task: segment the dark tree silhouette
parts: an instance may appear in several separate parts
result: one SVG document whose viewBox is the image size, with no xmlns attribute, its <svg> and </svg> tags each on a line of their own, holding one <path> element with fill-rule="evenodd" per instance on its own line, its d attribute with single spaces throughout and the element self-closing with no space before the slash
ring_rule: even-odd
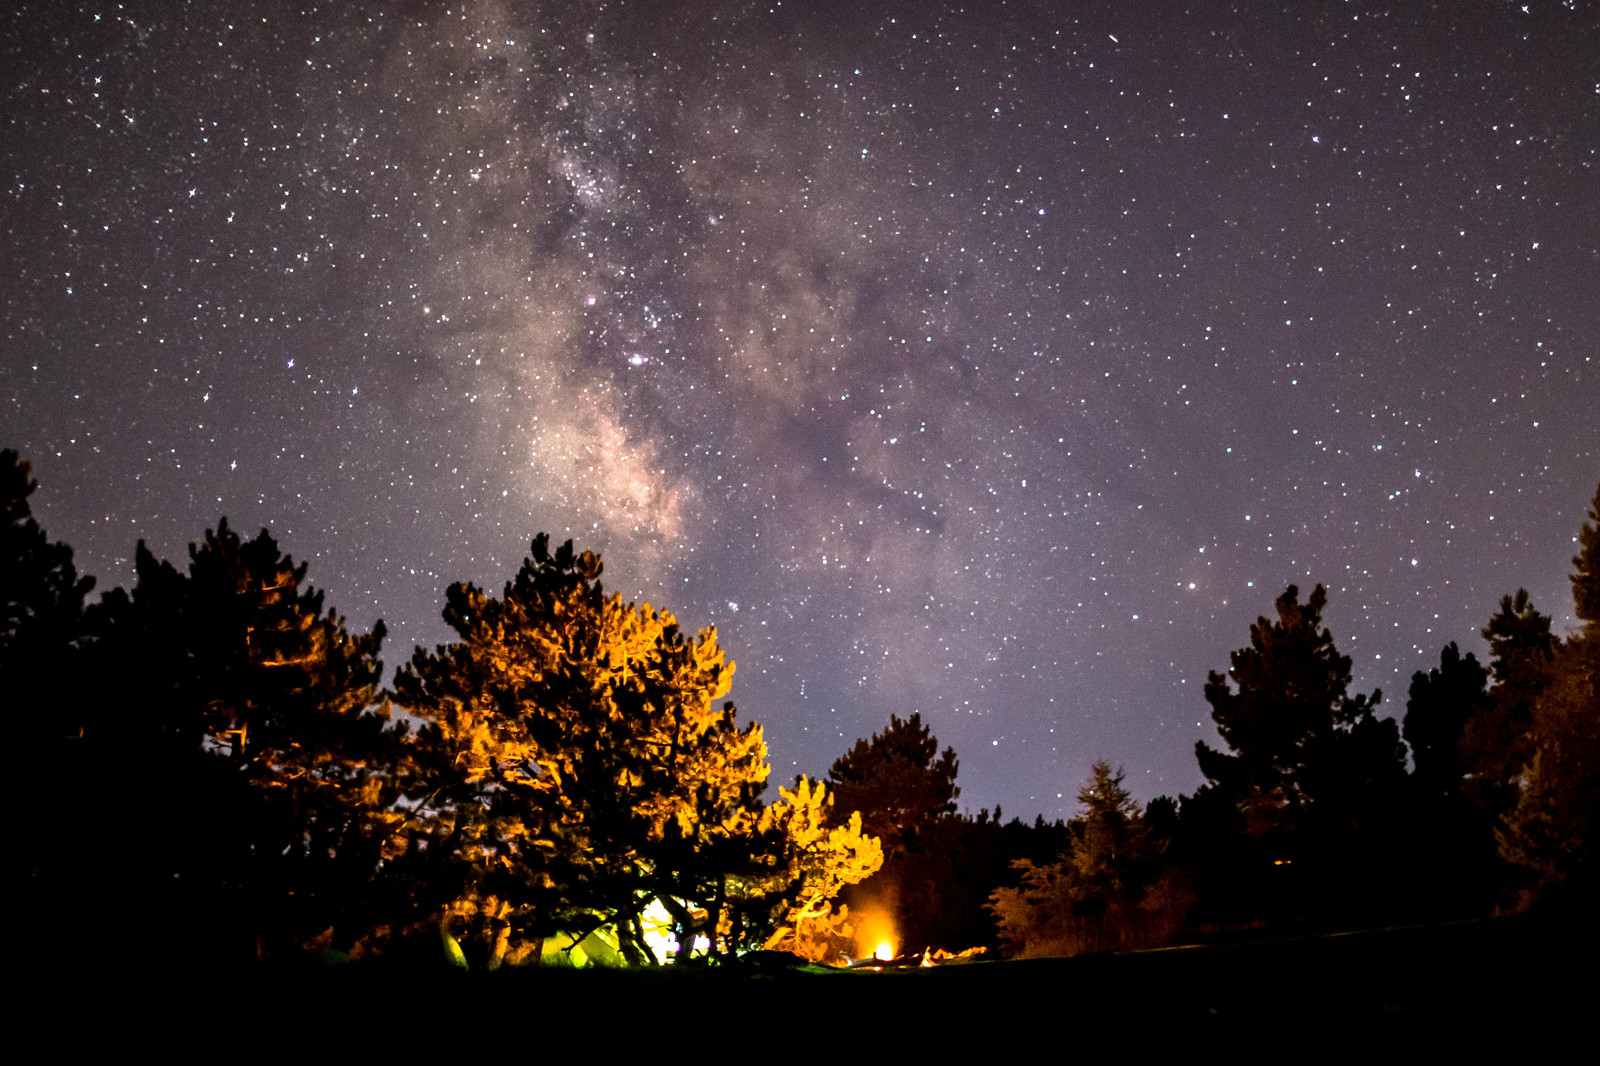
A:
<svg viewBox="0 0 1600 1066">
<path fill-rule="evenodd" d="M 1200 766 L 1213 787 L 1233 800 L 1253 834 L 1300 833 L 1317 820 L 1331 827 L 1358 821 L 1381 787 L 1393 787 L 1403 774 L 1403 755 L 1394 721 L 1373 715 L 1382 693 L 1350 695 L 1351 659 L 1338 653 L 1328 630 L 1320 626 L 1327 593 L 1319 583 L 1305 604 L 1298 603 L 1298 589 L 1291 585 L 1277 601 L 1277 622 L 1261 618 L 1251 628 L 1251 646 L 1232 654 L 1229 674 L 1210 673 L 1205 691 L 1216 724 L 1232 753 L 1217 751 L 1203 741 L 1196 744 Z"/>
<path fill-rule="evenodd" d="M 28 498 L 38 488 L 29 463 L 20 460 L 15 450 L 0 451 L 0 687 L 11 706 L 28 711 L 19 718 L 53 736 L 70 727 L 60 713 L 60 693 L 68 662 L 83 637 L 84 600 L 95 579 L 77 576 L 69 546 L 50 541 L 31 513 Z M 13 748 L 19 755 L 28 750 L 28 743 Z"/>
<path fill-rule="evenodd" d="M 839 812 L 860 811 L 865 830 L 882 840 L 884 865 L 876 876 L 844 893 L 845 900 L 859 911 L 874 911 L 889 915 L 907 950 L 918 950 L 942 940 L 954 913 L 963 909 L 979 915 L 986 888 L 970 900 L 960 872 L 950 865 L 956 854 L 982 848 L 980 839 L 951 823 L 960 791 L 955 783 L 960 763 L 952 747 L 940 754 L 938 740 L 916 712 L 904 719 L 892 714 L 888 726 L 868 739 L 860 739 L 832 765 L 828 774 Z M 975 853 L 967 857 L 981 867 Z"/>
<path fill-rule="evenodd" d="M 0 649 L 11 664 L 15 649 L 32 628 L 48 628 L 56 618 L 67 618 L 65 628 L 75 636 L 75 627 L 82 612 L 84 597 L 93 585 L 92 577 L 78 578 L 69 546 L 51 542 L 33 517 L 28 499 L 39 485 L 31 476 L 31 463 L 21 460 L 16 450 L 0 450 L 0 551 L 6 565 L 0 576 Z"/>
<path fill-rule="evenodd" d="M 1396 722 L 1373 714 L 1382 694 L 1350 695 L 1351 659 L 1338 653 L 1329 631 L 1320 625 L 1327 594 L 1319 584 L 1304 605 L 1292 584 L 1277 601 L 1277 621 L 1260 618 L 1251 628 L 1251 646 L 1232 653 L 1228 675 L 1211 672 L 1204 692 L 1229 753 L 1197 743 L 1199 766 L 1210 782 L 1195 798 L 1193 823 L 1222 850 L 1208 861 L 1229 863 L 1253 888 L 1237 882 L 1227 891 L 1327 915 L 1371 901 L 1379 884 L 1395 806 L 1405 783 L 1404 752 Z M 1280 889 L 1263 880 L 1274 867 L 1293 870 Z"/>
<path fill-rule="evenodd" d="M 1491 648 L 1491 669 L 1494 680 L 1489 707 L 1469 721 L 1462 740 L 1462 754 L 1472 777 L 1467 783 L 1468 792 L 1491 816 L 1500 817 L 1515 804 L 1519 778 L 1532 753 L 1530 734 L 1536 701 L 1548 682 L 1557 646 L 1549 617 L 1536 610 L 1526 590 L 1520 588 L 1516 594 L 1503 596 L 1499 610 L 1482 631 Z"/>
<path fill-rule="evenodd" d="M 115 589 L 93 612 L 96 641 L 90 660 L 96 673 L 119 679 L 120 699 L 104 704 L 84 726 L 80 748 L 103 784 L 97 803 L 116 801 L 133 816 L 120 830 L 123 903 L 154 921 L 179 921 L 209 942 L 199 948 L 239 959 L 262 956 L 340 925 L 358 929 L 366 919 L 349 914 L 378 868 L 395 787 L 371 767 L 384 764 L 396 743 L 381 715 L 369 712 L 379 693 L 382 622 L 368 635 L 351 635 L 338 614 L 323 609 L 323 593 L 303 583 L 307 567 L 282 554 L 267 530 L 245 542 L 223 521 L 190 549 L 186 573 L 158 560 L 140 542 L 132 594 Z"/>
<path fill-rule="evenodd" d="M 1413 674 L 1403 729 L 1414 758 L 1409 805 L 1395 817 L 1409 819 L 1409 841 L 1396 868 L 1396 881 L 1411 891 L 1410 911 L 1420 916 L 1487 914 L 1497 900 L 1506 873 L 1495 840 L 1495 819 L 1470 797 L 1468 774 L 1471 764 L 1461 751 L 1467 728 L 1493 706 L 1486 684 L 1490 672 L 1470 653 L 1463 656 L 1454 642 L 1442 649 L 1439 667 Z"/>
<path fill-rule="evenodd" d="M 1560 644 L 1532 701 L 1526 760 L 1515 802 L 1499 836 L 1504 857 L 1534 872 L 1534 892 L 1551 895 L 1587 913 L 1592 907 L 1600 846 L 1600 683 L 1600 492 L 1598 488 L 1579 538 L 1581 551 L 1573 560 L 1572 582 L 1576 615 L 1585 623 L 1583 630 Z M 1543 646 L 1535 639 L 1535 651 Z"/>
<path fill-rule="evenodd" d="M 1489 706 L 1487 683 L 1489 672 L 1470 651 L 1463 657 L 1454 641 L 1442 649 L 1439 666 L 1428 671 L 1418 671 L 1412 677 L 1403 732 L 1413 756 L 1415 782 L 1422 792 L 1433 797 L 1459 793 L 1466 768 L 1461 751 L 1462 738 L 1468 724 Z"/>
<path fill-rule="evenodd" d="M 75 797 L 81 794 L 73 747 L 89 697 L 79 679 L 84 629 L 84 599 L 94 579 L 77 575 L 70 547 L 50 541 L 31 513 L 28 499 L 37 487 L 29 466 L 13 450 L 0 451 L 0 700 L 6 708 L 9 732 L 1 765 L 10 788 L 12 860 L 26 877 L 22 890 L 34 913 L 46 913 L 63 903 L 58 857 L 79 844 L 67 839 L 78 826 L 63 814 L 76 806 Z M 46 922 L 24 921 L 24 936 L 41 941 L 42 950 L 54 949 Z"/>
<path fill-rule="evenodd" d="M 860 811 L 865 829 L 882 840 L 886 853 L 893 854 L 912 836 L 923 830 L 936 819 L 955 812 L 960 791 L 955 783 L 960 764 L 952 747 L 939 754 L 938 742 L 916 712 L 905 720 L 891 714 L 889 726 L 869 740 L 861 739 L 832 765 L 828 774 L 839 812 Z"/>
</svg>

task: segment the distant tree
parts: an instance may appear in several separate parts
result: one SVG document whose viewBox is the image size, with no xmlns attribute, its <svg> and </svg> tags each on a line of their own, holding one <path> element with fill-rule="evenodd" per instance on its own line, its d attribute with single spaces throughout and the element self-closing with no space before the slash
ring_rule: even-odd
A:
<svg viewBox="0 0 1600 1066">
<path fill-rule="evenodd" d="M 1124 786 L 1125 772 L 1120 768 L 1113 772 L 1106 761 L 1098 759 L 1092 766 L 1090 780 L 1077 794 L 1083 810 L 1082 821 L 1075 827 L 1074 863 L 1085 883 L 1094 891 L 1112 895 L 1122 892 L 1145 853 L 1145 833 L 1142 809 Z"/>
<path fill-rule="evenodd" d="M 940 754 L 938 740 L 916 712 L 904 719 L 892 714 L 888 726 L 868 739 L 860 739 L 831 766 L 828 779 L 836 802 L 835 819 L 859 811 L 864 831 L 881 839 L 884 857 L 882 868 L 873 878 L 845 892 L 843 898 L 858 911 L 871 911 L 888 918 L 909 949 L 921 950 L 953 911 L 951 893 L 960 894 L 957 873 L 948 866 L 954 853 L 977 842 L 947 823 L 953 816 L 960 791 L 955 784 L 959 765 L 955 751 L 948 747 Z M 981 894 L 972 907 L 981 906 Z"/>
<path fill-rule="evenodd" d="M 1192 864 L 1211 920 L 1366 920 L 1393 902 L 1392 861 L 1403 826 L 1395 817 L 1406 787 L 1404 752 L 1396 722 L 1374 715 L 1382 694 L 1350 694 L 1351 660 L 1337 651 L 1330 632 L 1320 624 L 1327 594 L 1320 584 L 1302 605 L 1292 584 L 1276 602 L 1276 621 L 1261 618 L 1251 628 L 1251 646 L 1232 653 L 1229 674 L 1211 673 L 1204 692 L 1228 752 L 1197 743 L 1198 764 L 1209 781 L 1183 806 L 1183 861 Z"/>
<path fill-rule="evenodd" d="M 1162 795 L 1152 800 L 1145 808 L 1144 814 L 1147 830 L 1152 837 L 1164 845 L 1170 843 L 1180 831 L 1179 810 L 1179 801 L 1170 796 Z"/>
<path fill-rule="evenodd" d="M 1414 761 L 1414 778 L 1421 790 L 1432 797 L 1458 793 L 1466 770 L 1461 751 L 1462 737 L 1468 725 L 1490 705 L 1487 688 L 1489 670 L 1481 665 L 1470 651 L 1463 657 L 1454 641 L 1442 649 L 1439 666 L 1428 671 L 1418 671 L 1412 676 L 1403 731 Z"/>
<path fill-rule="evenodd" d="M 940 755 L 937 740 L 915 711 L 907 720 L 892 714 L 888 728 L 866 740 L 861 739 L 831 766 L 828 777 L 840 814 L 859 810 L 866 831 L 879 837 L 889 855 L 901 848 L 908 836 L 914 836 L 940 817 L 954 813 L 960 790 L 955 784 L 959 766 L 954 748 L 947 747 Z"/>
<path fill-rule="evenodd" d="M 1292 584 L 1277 601 L 1277 621 L 1261 618 L 1251 628 L 1251 646 L 1233 653 L 1227 676 L 1212 671 L 1204 692 L 1217 727 L 1232 753 L 1218 751 L 1202 741 L 1196 745 L 1200 768 L 1214 788 L 1238 808 L 1251 835 L 1279 838 L 1284 845 L 1301 846 L 1311 842 L 1306 833 L 1347 835 L 1370 827 L 1383 802 L 1404 777 L 1404 756 L 1395 722 L 1374 716 L 1382 694 L 1350 695 L 1351 660 L 1337 652 L 1330 632 L 1320 625 L 1327 594 L 1319 583 L 1305 604 L 1298 603 L 1298 590 Z"/>
<path fill-rule="evenodd" d="M 1482 631 L 1492 650 L 1490 666 L 1494 680 L 1489 706 L 1468 723 L 1462 739 L 1463 758 L 1472 776 L 1467 786 L 1470 795 L 1492 816 L 1500 816 L 1516 802 L 1518 780 L 1531 755 L 1531 732 L 1535 704 L 1548 682 L 1558 643 L 1551 631 L 1551 619 L 1536 609 L 1525 589 L 1519 589 L 1515 595 L 1503 596 L 1499 610 Z"/>
<path fill-rule="evenodd" d="M 1557 895 L 1585 911 L 1592 906 L 1600 847 L 1600 677 L 1600 507 L 1599 488 L 1579 536 L 1580 552 L 1574 559 L 1573 588 L 1576 615 L 1585 623 L 1583 630 L 1560 644 L 1532 701 L 1526 760 L 1516 797 L 1499 837 L 1504 857 L 1534 872 L 1536 892 Z"/>
<path fill-rule="evenodd" d="M 1187 908 L 1187 894 L 1175 873 L 1164 869 L 1152 847 L 1142 810 L 1123 786 L 1124 774 L 1104 761 L 1095 762 L 1089 780 L 1077 794 L 1083 815 L 1072 823 L 1071 845 L 1054 863 L 1039 865 L 1024 857 L 1013 864 L 1022 874 L 1020 886 L 995 889 L 989 905 L 999 924 L 1001 937 L 1013 953 L 1027 955 L 1071 955 L 1085 952 L 1146 947 L 1166 941 L 1177 929 Z"/>
<path fill-rule="evenodd" d="M 713 955 L 771 938 L 785 900 L 814 918 L 820 912 L 817 879 L 849 880 L 875 869 L 874 848 L 855 827 L 819 837 L 823 792 L 802 788 L 766 808 L 759 798 L 769 772 L 760 726 L 738 727 L 732 703 L 716 704 L 728 691 L 733 673 L 710 628 L 689 641 L 670 614 L 604 595 L 600 557 L 565 544 L 552 553 L 543 533 L 499 599 L 465 583 L 448 589 L 445 617 L 460 639 L 429 654 L 419 649 L 395 679 L 395 702 L 422 722 L 409 772 L 416 804 L 406 835 L 409 849 L 453 870 L 453 879 L 434 876 L 434 908 L 456 893 L 452 912 L 490 965 L 516 948 L 561 933 L 574 944 L 603 930 L 631 963 L 663 962 L 646 930 L 646 911 L 666 910 L 679 946 L 704 936 Z"/>
</svg>

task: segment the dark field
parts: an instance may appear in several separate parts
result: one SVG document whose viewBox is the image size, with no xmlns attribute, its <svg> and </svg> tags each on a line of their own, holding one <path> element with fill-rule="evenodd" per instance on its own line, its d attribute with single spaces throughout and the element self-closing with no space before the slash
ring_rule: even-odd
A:
<svg viewBox="0 0 1600 1066">
<path fill-rule="evenodd" d="M 597 1049 L 615 1041 L 701 1040 L 721 1026 L 740 1033 L 772 1028 L 820 1051 L 815 1041 L 882 1039 L 1066 1034 L 1112 1042 L 1282 1034 L 1304 1041 L 1342 1043 L 1393 1034 L 1458 1042 L 1591 1031 L 1595 1001 L 1595 926 L 1537 914 L 1462 923 L 1331 935 L 1254 940 L 1122 955 L 973 963 L 885 972 L 766 969 L 619 971 L 504 970 L 493 974 L 367 964 L 226 974 L 168 965 L 84 974 L 40 975 L 32 985 L 39 1018 L 94 1019 L 97 1025 L 65 1024 L 65 1040 L 101 1040 L 113 1029 L 125 1039 L 201 1039 L 220 1028 L 231 1043 L 250 1031 L 275 1035 L 337 1033 L 360 1044 L 365 1034 L 415 1047 L 572 1039 Z"/>
</svg>

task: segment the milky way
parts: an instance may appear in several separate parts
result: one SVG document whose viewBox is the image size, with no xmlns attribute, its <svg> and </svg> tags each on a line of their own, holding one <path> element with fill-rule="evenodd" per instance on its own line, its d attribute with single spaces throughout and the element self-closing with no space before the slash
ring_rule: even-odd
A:
<svg viewBox="0 0 1600 1066">
<path fill-rule="evenodd" d="M 0 368 L 4 439 L 35 464 L 35 512 L 104 588 L 129 583 L 136 541 L 174 560 L 223 514 L 237 529 L 269 528 L 356 626 L 386 620 L 389 664 L 450 635 L 438 616 L 448 582 L 502 586 L 541 529 L 605 555 L 607 586 L 717 632 L 738 669 L 732 696 L 767 732 L 777 777 L 820 772 L 855 739 L 915 710 L 961 755 L 963 804 L 1066 815 L 1094 758 L 1123 762 L 1142 797 L 1195 788 L 1194 741 L 1216 739 L 1200 688 L 1287 584 L 1329 586 L 1328 621 L 1362 688 L 1384 687 L 1386 712 L 1402 712 L 1406 682 L 1452 639 L 1474 649 L 1500 595 L 1524 584 L 1561 631 L 1573 623 L 1565 574 L 1600 465 L 1600 23 L 1589 3 L 1459 3 L 1428 11 L 1353 3 L 1255 4 L 537 4 L 40 4 L 5 16 Z"/>
</svg>

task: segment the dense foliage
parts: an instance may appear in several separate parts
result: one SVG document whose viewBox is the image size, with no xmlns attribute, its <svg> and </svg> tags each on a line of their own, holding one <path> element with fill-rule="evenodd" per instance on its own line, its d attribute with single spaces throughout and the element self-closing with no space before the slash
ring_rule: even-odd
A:
<svg viewBox="0 0 1600 1066">
<path fill-rule="evenodd" d="M 829 781 L 844 810 L 862 811 L 867 830 L 880 837 L 891 853 L 942 816 L 954 813 L 960 792 L 955 783 L 960 764 L 952 747 L 938 752 L 938 742 L 916 712 L 905 721 L 892 714 L 888 728 L 866 740 L 860 740 L 830 767 Z"/>
<path fill-rule="evenodd" d="M 19 791 L 12 821 L 25 875 L 26 949 L 62 955 L 99 951 L 131 929 L 160 929 L 203 958 L 240 962 L 329 949 L 359 956 L 448 949 L 467 964 L 712 961 L 764 946 L 830 964 L 868 952 L 885 930 L 902 949 L 992 947 L 1029 955 L 1118 950 L 1264 924 L 1339 926 L 1478 914 L 1540 899 L 1582 907 L 1593 894 L 1600 787 L 1600 490 L 1579 533 L 1571 580 L 1580 630 L 1562 638 L 1524 590 L 1505 596 L 1484 629 L 1487 663 L 1452 643 L 1411 679 L 1403 725 L 1377 714 L 1381 695 L 1350 693 L 1351 665 L 1321 622 L 1328 594 L 1289 587 L 1204 691 L 1224 747 L 1196 746 L 1206 783 L 1192 796 L 1136 803 L 1108 761 L 1096 761 L 1072 821 L 1002 821 L 1001 812 L 957 813 L 959 760 L 915 713 L 856 743 L 831 766 L 826 785 L 802 777 L 767 803 L 768 757 L 760 726 L 740 723 L 727 696 L 734 673 L 710 629 L 687 636 L 670 613 L 605 594 L 599 557 L 540 537 L 499 597 L 466 583 L 448 588 L 444 615 L 457 639 L 413 656 L 381 692 L 383 624 L 355 633 L 265 530 L 247 541 L 221 520 L 176 568 L 138 544 L 133 585 L 88 601 L 92 583 L 31 516 L 31 468 L 10 450 L 0 456 L 0 681 L 16 730 L 5 760 Z"/>
<path fill-rule="evenodd" d="M 1578 906 L 1589 907 L 1596 884 L 1596 854 L 1600 849 L 1600 689 L 1600 492 L 1598 488 L 1579 538 L 1580 552 L 1573 560 L 1572 582 L 1576 616 L 1584 623 L 1581 631 L 1557 645 L 1532 703 L 1525 762 L 1513 806 L 1498 834 L 1502 851 L 1509 860 L 1533 872 L 1532 891 L 1553 894 Z"/>
<path fill-rule="evenodd" d="M 450 587 L 445 617 L 461 640 L 427 654 L 420 649 L 395 678 L 395 703 L 421 722 L 411 764 L 430 790 L 406 825 L 408 847 L 430 850 L 462 868 L 457 913 L 468 917 L 495 960 L 522 944 L 564 935 L 576 942 L 603 928 L 613 934 L 624 957 L 635 963 L 659 961 L 646 930 L 647 913 L 657 904 L 667 912 L 678 945 L 702 939 L 711 955 L 763 942 L 796 902 L 808 922 L 820 915 L 817 880 L 858 880 L 876 868 L 877 844 L 862 835 L 859 822 L 829 837 L 815 834 L 825 793 L 804 787 L 767 809 L 759 799 L 769 771 L 760 726 L 738 727 L 732 703 L 722 703 L 734 674 L 709 629 L 688 640 L 671 614 L 604 595 L 598 556 L 574 553 L 570 541 L 552 553 L 544 535 L 499 599 L 465 583 Z"/>
<path fill-rule="evenodd" d="M 1077 792 L 1083 815 L 1072 823 L 1069 845 L 1053 863 L 1039 865 L 1024 857 L 1015 863 L 1022 876 L 1019 886 L 996 888 L 989 905 L 997 920 L 1002 940 L 1012 952 L 1024 955 L 1065 955 L 1156 946 L 1169 940 L 1181 927 L 1189 902 L 1184 876 L 1163 862 L 1161 841 L 1150 833 L 1143 809 L 1123 787 L 1124 773 L 1102 760 L 1093 765 L 1089 781 Z"/>
</svg>

